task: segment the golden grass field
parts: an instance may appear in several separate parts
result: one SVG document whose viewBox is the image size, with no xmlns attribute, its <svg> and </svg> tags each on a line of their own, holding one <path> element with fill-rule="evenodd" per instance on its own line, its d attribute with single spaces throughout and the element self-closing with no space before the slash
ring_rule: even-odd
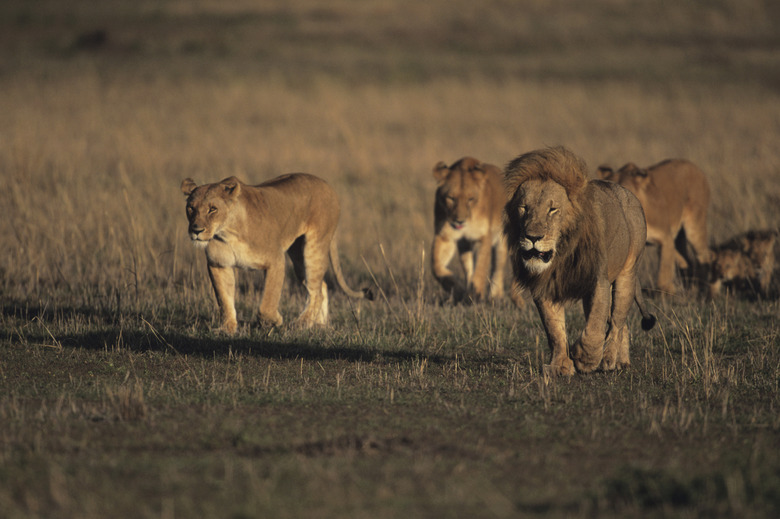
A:
<svg viewBox="0 0 780 519">
<path fill-rule="evenodd" d="M 547 355 L 536 311 L 499 305 L 453 308 L 436 304 L 440 295 L 429 268 L 433 224 L 434 164 L 470 155 L 502 167 L 519 153 L 562 143 L 585 159 L 592 172 L 600 163 L 649 165 L 671 157 L 688 158 L 707 172 L 711 184 L 710 239 L 713 245 L 750 228 L 777 228 L 780 217 L 780 11 L 770 0 L 633 3 L 621 0 L 508 2 L 251 1 L 73 2 L 11 0 L 0 7 L 0 229 L 7 241 L 0 259 L 0 297 L 3 305 L 0 350 L 0 484 L 0 508 L 14 517 L 97 517 L 123 502 L 129 517 L 223 516 L 327 517 L 586 515 L 604 513 L 770 516 L 779 509 L 778 478 L 778 302 L 732 296 L 710 303 L 689 290 L 674 298 L 650 298 L 661 330 L 635 338 L 635 375 L 595 375 L 568 382 L 546 382 L 540 371 Z M 252 321 L 262 285 L 259 274 L 242 274 L 239 301 L 240 336 L 231 343 L 212 334 L 216 310 L 201 251 L 189 245 L 180 182 L 187 176 L 202 184 L 235 175 L 252 184 L 296 170 L 317 174 L 331 183 L 342 198 L 339 244 L 345 274 L 353 287 L 374 286 L 384 294 L 377 303 L 350 306 L 344 297 L 332 296 L 333 331 L 262 333 Z M 695 495 L 685 507 L 660 490 L 660 504 L 623 490 L 621 474 L 641 487 L 637 466 L 667 476 Z M 572 470 L 563 460 L 584 449 L 575 430 L 617 442 L 621 463 L 608 463 L 602 450 Z M 183 457 L 165 451 L 172 445 L 214 462 L 199 467 L 218 481 L 215 499 L 204 498 Z M 281 309 L 288 323 L 300 310 L 304 296 L 292 288 Z M 671 441 L 674 454 L 647 458 L 640 441 L 660 450 Z M 495 419 L 486 406 L 504 415 L 493 436 L 480 426 Z M 102 472 L 129 490 L 121 497 L 97 476 Z M 545 459 L 518 452 L 548 445 L 557 442 Z M 144 461 L 123 473 L 114 467 L 133 458 L 138 451 Z M 117 427 L 106 432 L 89 421 L 96 413 Z M 117 454 L 103 433 L 133 445 Z M 229 471 L 250 480 L 229 491 Z M 156 490 L 143 481 L 146 469 L 163 483 Z M 550 485 L 522 473 L 524 463 L 547 479 Z M 93 45 L 81 37 L 99 30 L 107 37 Z M 581 326 L 581 312 L 574 306 L 570 336 Z M 309 448 L 273 444 L 287 435 Z M 79 458 L 93 440 L 97 462 Z M 194 432 L 217 419 L 226 429 Z M 479 447 L 457 448 L 459 434 Z M 347 433 L 366 416 L 356 441 Z M 308 499 L 284 490 L 300 484 Z M 719 496 L 711 509 L 696 498 Z M 695 481 L 715 485 L 697 495 Z M 129 439 L 138 434 L 154 437 L 149 443 Z M 642 282 L 653 288 L 649 265 Z M 251 414 L 265 408 L 269 422 Z M 153 499 L 141 507 L 132 495 Z M 228 461 L 211 458 L 225 448 Z"/>
</svg>

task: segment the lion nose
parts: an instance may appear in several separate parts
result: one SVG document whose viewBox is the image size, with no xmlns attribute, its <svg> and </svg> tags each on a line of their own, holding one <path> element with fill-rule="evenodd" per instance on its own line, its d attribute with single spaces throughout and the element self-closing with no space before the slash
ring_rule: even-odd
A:
<svg viewBox="0 0 780 519">
<path fill-rule="evenodd" d="M 526 238 L 533 244 L 534 244 L 543 238 L 543 236 L 530 235 L 526 235 Z"/>
<path fill-rule="evenodd" d="M 198 235 L 205 230 L 205 227 L 197 227 L 191 226 L 190 229 L 190 233 L 194 235 Z"/>
</svg>

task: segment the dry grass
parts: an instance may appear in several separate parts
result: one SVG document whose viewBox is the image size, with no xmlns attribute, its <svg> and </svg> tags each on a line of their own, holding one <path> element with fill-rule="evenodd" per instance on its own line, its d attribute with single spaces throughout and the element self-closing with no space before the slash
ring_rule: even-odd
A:
<svg viewBox="0 0 780 519">
<path fill-rule="evenodd" d="M 56 1 L 9 1 L 0 10 L 0 200 L 6 252 L 0 260 L 0 506 L 10 517 L 61 516 L 99 517 L 123 508 L 135 516 L 460 516 L 677 514 L 683 516 L 776 515 L 778 489 L 778 302 L 729 298 L 707 303 L 691 293 L 650 302 L 660 317 L 658 331 L 635 336 L 631 371 L 551 381 L 540 368 L 548 357 L 543 332 L 532 304 L 520 312 L 508 305 L 448 306 L 434 303 L 440 294 L 429 271 L 434 163 L 471 155 L 500 166 L 529 149 L 563 143 L 595 166 L 632 161 L 645 166 L 669 157 L 687 157 L 708 173 L 713 189 L 710 230 L 713 243 L 750 228 L 777 226 L 780 219 L 780 71 L 778 67 L 777 8 L 770 2 L 588 2 L 328 2 L 76 2 L 66 13 Z M 188 243 L 180 181 L 188 175 L 203 183 L 234 175 L 255 183 L 291 170 L 316 173 L 332 183 L 344 201 L 339 236 L 345 273 L 352 286 L 376 286 L 382 297 L 370 306 L 332 297 L 332 329 L 258 331 L 253 319 L 262 287 L 260 275 L 242 274 L 239 299 L 240 334 L 232 340 L 211 333 L 215 309 L 201 254 Z M 281 308 L 288 322 L 303 306 L 303 293 L 290 288 Z M 109 39 L 95 50 L 76 43 L 79 35 L 102 28 Z M 581 310 L 570 310 L 571 336 L 582 326 Z"/>
</svg>

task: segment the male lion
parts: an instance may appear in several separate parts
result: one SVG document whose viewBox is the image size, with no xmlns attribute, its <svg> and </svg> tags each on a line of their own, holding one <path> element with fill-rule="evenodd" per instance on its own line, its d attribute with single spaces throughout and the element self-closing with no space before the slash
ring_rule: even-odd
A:
<svg viewBox="0 0 780 519">
<path fill-rule="evenodd" d="M 713 298 L 718 295 L 724 283 L 735 285 L 735 288 L 746 288 L 755 292 L 758 287 L 758 292 L 764 297 L 770 296 L 770 286 L 776 265 L 776 250 L 780 244 L 779 238 L 780 232 L 776 230 L 752 230 L 736 236 L 715 248 L 710 280 L 710 294 Z"/>
<path fill-rule="evenodd" d="M 660 256 L 656 287 L 664 293 L 674 294 L 676 290 L 674 284 L 675 264 L 682 269 L 688 268 L 686 251 L 678 251 L 675 247 L 675 241 L 682 228 L 686 239 L 694 249 L 699 265 L 705 270 L 712 259 L 712 253 L 708 246 L 707 227 L 707 215 L 710 197 L 710 189 L 706 176 L 699 168 L 687 160 L 668 159 L 643 170 L 632 163 L 626 164 L 616 172 L 607 166 L 599 166 L 598 172 L 602 179 L 615 181 L 630 190 L 640 201 L 644 210 L 647 223 L 647 241 L 660 246 Z"/>
<path fill-rule="evenodd" d="M 457 302 L 471 292 L 479 300 L 485 299 L 488 292 L 488 278 L 493 263 L 493 271 L 490 280 L 490 298 L 497 299 L 504 297 L 504 272 L 506 263 L 507 247 L 502 231 L 502 213 L 506 200 L 500 168 L 466 156 L 448 167 L 444 162 L 437 163 L 433 170 L 434 178 L 438 181 L 434 209 L 434 227 L 435 233 L 432 250 L 433 274 L 447 292 L 451 292 Z M 447 266 L 457 250 L 465 275 L 465 286 Z M 515 304 L 523 304 L 521 298 L 516 297 Z"/>
<path fill-rule="evenodd" d="M 278 308 L 285 277 L 285 251 L 291 259 L 297 276 L 305 285 L 308 293 L 307 304 L 297 320 L 304 327 L 328 323 L 328 294 L 324 280 L 329 255 L 336 279 L 343 291 L 351 297 L 372 299 L 370 291 L 356 292 L 348 287 L 342 274 L 334 235 L 340 215 L 340 206 L 336 193 L 325 181 L 313 175 L 298 173 L 281 176 L 256 186 L 248 186 L 233 176 L 217 183 L 198 186 L 189 177 L 181 183 L 181 190 L 187 197 L 186 211 L 189 222 L 189 235 L 195 244 L 205 248 L 209 274 L 220 310 L 222 331 L 233 335 L 237 328 L 235 304 L 235 267 L 266 270 L 265 284 L 259 315 L 261 324 L 279 326 L 283 320 Z"/>
<path fill-rule="evenodd" d="M 599 368 L 606 370 L 629 366 L 629 334 L 627 315 L 634 300 L 643 315 L 642 328 L 649 331 L 656 319 L 643 308 L 637 278 L 637 267 L 645 246 L 646 226 L 641 204 L 631 192 L 615 183 L 598 180 L 588 181 L 583 161 L 562 146 L 533 151 L 520 156 L 509 163 L 505 171 L 505 183 L 509 200 L 506 205 L 504 225 L 516 284 L 529 289 L 540 315 L 552 354 L 549 369 L 552 375 L 572 375 L 576 369 L 585 374 Z M 586 323 L 570 354 L 567 339 L 564 304 L 573 300 L 582 300 Z"/>
</svg>

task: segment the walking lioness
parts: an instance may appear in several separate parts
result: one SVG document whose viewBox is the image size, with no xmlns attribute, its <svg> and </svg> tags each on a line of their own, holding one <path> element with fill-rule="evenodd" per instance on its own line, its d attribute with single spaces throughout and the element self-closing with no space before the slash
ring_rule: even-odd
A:
<svg viewBox="0 0 780 519">
<path fill-rule="evenodd" d="M 599 166 L 598 173 L 602 179 L 614 181 L 630 190 L 641 202 L 647 220 L 647 241 L 661 247 L 656 287 L 662 292 L 673 294 L 677 290 L 674 283 L 675 265 L 682 269 L 689 268 L 686 251 L 676 250 L 675 241 L 682 230 L 688 243 L 693 247 L 702 274 L 706 272 L 712 259 L 712 253 L 708 246 L 707 217 L 710 198 L 710 188 L 705 174 L 693 163 L 680 159 L 670 159 L 646 168 L 640 168 L 632 163 L 625 164 L 616 172 L 607 166 Z"/>
<path fill-rule="evenodd" d="M 187 197 L 186 211 L 189 222 L 189 236 L 194 243 L 205 248 L 209 274 L 221 314 L 221 330 L 232 335 L 238 330 L 235 305 L 235 267 L 267 271 L 259 315 L 261 324 L 279 326 L 284 321 L 278 309 L 285 276 L 285 251 L 291 258 L 297 277 L 304 283 L 308 293 L 307 303 L 297 321 L 303 327 L 328 323 L 328 294 L 324 280 L 329 255 L 336 279 L 343 291 L 351 297 L 372 299 L 370 291 L 357 292 L 350 289 L 343 278 L 334 236 L 340 215 L 340 206 L 336 193 L 325 181 L 312 175 L 299 173 L 284 175 L 257 186 L 248 186 L 233 176 L 217 183 L 198 186 L 189 177 L 181 183 L 181 190 Z"/>
<path fill-rule="evenodd" d="M 464 157 L 448 167 L 444 162 L 437 163 L 433 170 L 434 178 L 438 181 L 434 209 L 434 237 L 432 251 L 433 274 L 446 291 L 451 293 L 456 302 L 471 294 L 478 300 L 485 299 L 489 293 L 492 299 L 504 297 L 504 274 L 507 252 L 506 242 L 502 230 L 502 212 L 506 200 L 500 168 L 470 157 Z M 465 284 L 447 267 L 457 251 L 465 276 Z M 518 294 L 513 300 L 520 305 L 524 304 Z"/>
</svg>

